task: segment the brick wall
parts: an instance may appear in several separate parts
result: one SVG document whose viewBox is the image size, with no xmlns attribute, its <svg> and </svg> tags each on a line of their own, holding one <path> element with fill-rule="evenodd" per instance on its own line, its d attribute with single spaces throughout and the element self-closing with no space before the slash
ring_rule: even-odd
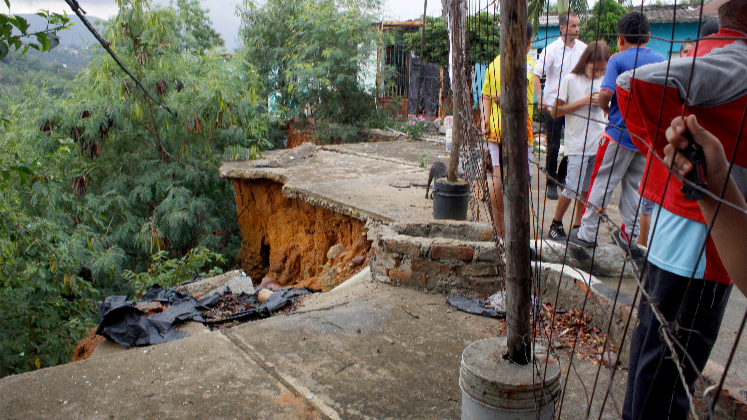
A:
<svg viewBox="0 0 747 420">
<path fill-rule="evenodd" d="M 493 293 L 501 289 L 504 276 L 502 253 L 492 240 L 492 231 L 489 225 L 465 222 L 430 222 L 422 224 L 369 225 L 368 238 L 372 243 L 373 252 L 370 261 L 371 270 L 375 279 L 383 282 L 451 294 L 467 292 Z"/>
</svg>

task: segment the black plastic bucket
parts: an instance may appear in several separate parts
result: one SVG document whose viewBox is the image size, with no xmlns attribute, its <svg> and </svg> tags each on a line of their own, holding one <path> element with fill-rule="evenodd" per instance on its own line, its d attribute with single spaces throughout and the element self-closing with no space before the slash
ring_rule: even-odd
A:
<svg viewBox="0 0 747 420">
<path fill-rule="evenodd" d="M 433 217 L 437 220 L 466 220 L 469 206 L 470 184 L 464 180 L 460 179 L 454 184 L 448 182 L 444 177 L 434 182 L 433 205 Z"/>
</svg>

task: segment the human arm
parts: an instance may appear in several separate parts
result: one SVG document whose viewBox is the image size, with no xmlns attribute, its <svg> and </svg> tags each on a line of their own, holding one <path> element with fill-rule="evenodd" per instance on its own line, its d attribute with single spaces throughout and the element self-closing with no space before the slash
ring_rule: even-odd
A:
<svg viewBox="0 0 747 420">
<path fill-rule="evenodd" d="M 599 93 L 598 104 L 599 106 L 605 114 L 609 114 L 610 108 L 610 103 L 614 94 L 612 91 L 606 90 L 601 90 Z"/>
<path fill-rule="evenodd" d="M 539 112 L 543 113 L 546 111 L 543 97 L 542 92 L 541 84 L 539 76 L 535 74 L 533 78 L 535 96 L 537 97 L 537 103 Z"/>
<path fill-rule="evenodd" d="M 668 168 L 674 159 L 673 170 L 683 177 L 693 169 L 692 163 L 681 153 L 674 154 L 676 149 L 685 149 L 689 143 L 684 135 L 686 128 L 690 133 L 693 140 L 701 146 L 705 155 L 706 179 L 709 191 L 718 196 L 721 192 L 721 188 L 726 184 L 723 198 L 743 210 L 747 211 L 747 204 L 736 183 L 729 173 L 727 159 L 721 142 L 714 136 L 699 125 L 695 116 L 690 114 L 685 121 L 680 117 L 675 118 L 665 132 L 668 143 L 664 148 L 664 161 Z M 718 201 L 705 194 L 698 203 L 705 220 L 709 223 L 713 220 L 711 235 L 722 263 L 737 287 L 743 294 L 747 295 L 747 273 L 742 266 L 747 256 L 747 236 L 745 231 L 747 224 L 747 214 L 730 206 L 724 205 L 718 206 Z"/>
<path fill-rule="evenodd" d="M 481 116 L 480 120 L 481 124 L 481 131 L 484 136 L 488 134 L 487 126 L 490 116 L 491 104 L 491 100 L 490 96 L 482 94 L 481 96 L 480 107 L 481 112 L 480 113 Z"/>
<path fill-rule="evenodd" d="M 598 97 L 596 93 L 589 96 L 590 97 L 585 97 L 569 104 L 567 104 L 562 100 L 556 98 L 555 106 L 552 108 L 551 113 L 552 117 L 555 118 L 574 112 L 579 109 L 586 106 L 593 106 L 598 105 Z"/>
</svg>

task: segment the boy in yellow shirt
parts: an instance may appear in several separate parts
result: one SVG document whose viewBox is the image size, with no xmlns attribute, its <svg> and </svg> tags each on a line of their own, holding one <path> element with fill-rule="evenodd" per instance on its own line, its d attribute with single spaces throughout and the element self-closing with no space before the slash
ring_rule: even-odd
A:
<svg viewBox="0 0 747 420">
<path fill-rule="evenodd" d="M 481 130 L 487 141 L 493 168 L 493 180 L 490 194 L 495 225 L 498 235 L 502 237 L 504 233 L 503 204 L 502 183 L 500 167 L 500 134 L 501 120 L 499 107 L 501 90 L 500 69 L 500 55 L 488 66 L 481 95 Z M 529 55 L 533 33 L 533 26 L 527 22 L 527 99 L 528 103 L 527 112 L 527 125 L 529 168 L 531 178 L 532 170 L 533 148 L 534 141 L 532 129 L 534 96 L 534 86 L 533 79 L 535 60 Z"/>
</svg>

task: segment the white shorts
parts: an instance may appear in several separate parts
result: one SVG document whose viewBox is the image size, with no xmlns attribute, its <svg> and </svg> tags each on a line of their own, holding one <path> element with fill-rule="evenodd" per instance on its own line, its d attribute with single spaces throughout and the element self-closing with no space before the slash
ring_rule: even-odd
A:
<svg viewBox="0 0 747 420">
<path fill-rule="evenodd" d="M 573 193 L 579 185 L 579 179 L 581 179 L 580 190 L 588 192 L 595 161 L 595 155 L 590 156 L 576 155 L 567 156 L 568 162 L 567 166 L 566 185 L 562 192 L 563 196 L 569 199 L 576 199 Z"/>
<path fill-rule="evenodd" d="M 493 167 L 500 167 L 500 163 L 499 156 L 500 145 L 496 142 L 488 142 L 488 150 L 489 150 Z M 528 164 L 530 179 L 533 173 L 532 168 L 534 164 L 533 159 L 533 147 L 528 145 L 528 156 L 529 166 Z M 496 176 L 498 172 L 494 172 L 494 176 Z"/>
</svg>

